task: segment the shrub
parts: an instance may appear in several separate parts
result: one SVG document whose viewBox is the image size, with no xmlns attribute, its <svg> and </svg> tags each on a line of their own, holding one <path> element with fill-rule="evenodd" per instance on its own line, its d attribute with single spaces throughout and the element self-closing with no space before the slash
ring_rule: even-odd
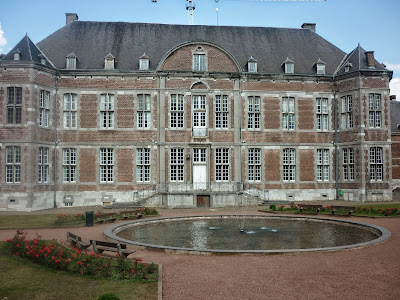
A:
<svg viewBox="0 0 400 300">
<path fill-rule="evenodd" d="M 274 204 L 272 204 L 271 203 L 270 208 L 272 211 L 276 211 L 276 205 Z"/>
<path fill-rule="evenodd" d="M 66 225 L 66 224 L 70 225 L 84 223 L 84 222 L 86 219 L 86 218 L 85 214 L 81 213 L 80 213 L 72 215 L 73 214 L 62 214 L 56 215 L 56 219 L 55 224 L 58 225 Z"/>
<path fill-rule="evenodd" d="M 107 294 L 104 294 L 98 297 L 98 300 L 120 300 L 120 298 L 114 294 L 110 293 L 105 293 Z"/>
<path fill-rule="evenodd" d="M 159 214 L 157 210 L 154 208 L 146 208 L 148 207 L 144 208 L 143 213 L 146 215 L 157 215 Z"/>
</svg>

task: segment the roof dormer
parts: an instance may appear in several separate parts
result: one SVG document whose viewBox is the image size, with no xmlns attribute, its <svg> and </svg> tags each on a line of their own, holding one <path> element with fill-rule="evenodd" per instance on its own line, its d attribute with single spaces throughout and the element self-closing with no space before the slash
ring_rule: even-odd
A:
<svg viewBox="0 0 400 300">
<path fill-rule="evenodd" d="M 76 55 L 72 52 L 70 54 L 66 56 L 67 61 L 66 62 L 66 69 L 76 69 L 77 65 L 77 59 Z"/>
<path fill-rule="evenodd" d="M 257 61 L 252 55 L 247 62 L 247 69 L 249 73 L 257 73 Z"/>
<path fill-rule="evenodd" d="M 145 52 L 139 59 L 139 70 L 149 70 L 149 59 L 146 55 Z"/>
<path fill-rule="evenodd" d="M 17 48 L 13 53 L 13 59 L 16 60 L 20 60 L 21 58 L 21 53 L 19 49 Z"/>
<path fill-rule="evenodd" d="M 110 52 L 108 55 L 104 57 L 104 68 L 107 69 L 114 69 L 115 67 L 115 58 Z"/>
<path fill-rule="evenodd" d="M 294 61 L 293 61 L 287 57 L 287 58 L 282 64 L 283 67 L 284 65 L 284 69 L 285 73 L 292 74 L 294 73 Z"/>
<path fill-rule="evenodd" d="M 347 62 L 344 67 L 344 71 L 347 72 L 349 72 L 351 69 L 353 65 L 351 64 L 353 63 Z"/>
<path fill-rule="evenodd" d="M 323 75 L 325 74 L 326 70 L 325 71 L 326 67 L 325 69 L 326 65 L 326 63 L 319 58 L 317 62 L 315 63 L 316 69 L 316 74 Z"/>
<path fill-rule="evenodd" d="M 39 56 L 38 57 L 39 59 L 41 64 L 45 65 L 47 61 L 46 57 L 41 53 L 37 55 Z"/>
</svg>

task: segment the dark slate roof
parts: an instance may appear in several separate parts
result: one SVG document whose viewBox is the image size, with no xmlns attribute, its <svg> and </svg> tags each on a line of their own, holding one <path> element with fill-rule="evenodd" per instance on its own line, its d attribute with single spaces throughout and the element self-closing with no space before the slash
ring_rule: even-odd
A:
<svg viewBox="0 0 400 300">
<path fill-rule="evenodd" d="M 400 101 L 395 101 L 393 100 L 389 103 L 391 103 L 391 129 L 392 133 L 400 133 L 400 129 L 396 126 L 399 124 L 400 124 Z"/>
<path fill-rule="evenodd" d="M 350 63 L 352 66 L 350 70 L 350 72 L 354 71 L 365 70 L 374 70 L 387 71 L 387 70 L 384 65 L 380 63 L 375 59 L 374 69 L 369 68 L 368 66 L 366 54 L 367 51 L 363 49 L 359 44 L 353 51 L 349 53 L 345 60 L 344 60 L 337 73 L 337 75 L 340 75 L 345 73 L 344 68 L 347 63 Z"/>
<path fill-rule="evenodd" d="M 41 57 L 45 56 L 46 60 L 46 64 L 45 65 L 49 67 L 54 67 L 47 57 L 42 52 L 31 40 L 28 36 L 29 35 L 25 35 L 25 37 L 10 51 L 0 60 L 3 61 L 14 61 L 14 53 L 19 51 L 20 55 L 20 60 L 18 60 L 24 62 L 28 61 L 31 62 L 41 63 Z"/>
<path fill-rule="evenodd" d="M 78 61 L 77 69 L 104 69 L 104 57 L 111 52 L 116 58 L 116 69 L 127 70 L 138 70 L 138 60 L 144 52 L 149 57 L 151 69 L 156 69 L 161 60 L 168 51 L 182 43 L 202 41 L 214 43 L 228 51 L 235 57 L 242 69 L 246 69 L 247 60 L 252 56 L 258 59 L 258 72 L 263 73 L 283 73 L 281 63 L 288 57 L 295 62 L 295 72 L 301 74 L 316 74 L 314 63 L 320 59 L 326 62 L 326 74 L 333 74 L 343 59 L 345 53 L 309 29 L 295 29 L 260 27 L 250 27 L 183 25 L 151 24 L 141 23 L 73 21 L 38 43 L 39 47 L 54 64 L 57 68 L 66 69 L 66 56 L 72 52 L 76 54 Z"/>
</svg>

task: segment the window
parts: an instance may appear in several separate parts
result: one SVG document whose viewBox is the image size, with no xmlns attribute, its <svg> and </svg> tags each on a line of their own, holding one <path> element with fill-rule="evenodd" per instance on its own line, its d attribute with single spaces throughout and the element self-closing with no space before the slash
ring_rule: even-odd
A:
<svg viewBox="0 0 400 300">
<path fill-rule="evenodd" d="M 317 74 L 323 75 L 324 73 L 325 75 L 325 64 L 317 64 Z"/>
<path fill-rule="evenodd" d="M 102 94 L 101 97 L 100 113 L 101 123 L 101 128 L 113 128 L 114 120 L 114 95 L 112 94 Z"/>
<path fill-rule="evenodd" d="M 252 73 L 256 73 L 257 71 L 257 60 L 251 56 L 247 63 L 248 71 L 248 72 Z"/>
<path fill-rule="evenodd" d="M 261 109 L 261 100 L 259 96 L 249 96 L 248 99 L 248 129 L 260 129 Z"/>
<path fill-rule="evenodd" d="M 207 135 L 206 120 L 206 96 L 204 95 L 195 95 L 192 97 L 193 101 L 193 135 L 198 137 L 202 137 Z"/>
<path fill-rule="evenodd" d="M 6 149 L 6 183 L 21 183 L 21 147 L 19 146 L 7 146 Z"/>
<path fill-rule="evenodd" d="M 183 182 L 184 178 L 184 149 L 182 148 L 173 148 L 171 149 L 170 158 L 170 181 L 175 182 Z"/>
<path fill-rule="evenodd" d="M 8 97 L 7 104 L 7 124 L 21 124 L 22 120 L 22 88 L 20 87 L 8 87 L 7 90 Z"/>
<path fill-rule="evenodd" d="M 64 128 L 76 128 L 77 126 L 77 96 L 76 94 L 66 93 L 68 94 L 64 94 L 64 103 L 63 110 Z"/>
<path fill-rule="evenodd" d="M 183 128 L 184 126 L 184 96 L 181 94 L 171 94 L 170 111 L 171 115 L 170 120 L 170 127 L 173 128 Z"/>
<path fill-rule="evenodd" d="M 205 163 L 206 161 L 206 149 L 204 148 L 194 148 L 193 151 L 193 162 L 196 163 Z"/>
<path fill-rule="evenodd" d="M 115 67 L 115 57 L 110 53 L 105 57 L 104 58 L 105 62 L 104 67 L 106 69 L 114 69 Z"/>
<path fill-rule="evenodd" d="M 76 69 L 77 62 L 77 58 L 75 54 L 73 52 L 71 53 L 66 57 L 67 59 L 66 64 L 66 68 L 69 69 Z"/>
<path fill-rule="evenodd" d="M 149 68 L 149 59 L 144 53 L 139 59 L 139 70 L 148 70 Z"/>
<path fill-rule="evenodd" d="M 215 161 L 216 169 L 216 175 L 215 177 L 216 181 L 229 181 L 229 148 L 217 148 L 216 151 L 216 163 Z"/>
<path fill-rule="evenodd" d="M 350 96 L 344 96 L 341 98 L 342 104 L 341 113 L 342 125 L 342 129 L 344 129 L 353 128 L 354 124 L 353 119 L 353 105 L 352 96 L 348 95 Z"/>
<path fill-rule="evenodd" d="M 381 116 L 382 115 L 381 108 L 381 95 L 379 94 L 369 94 L 369 127 L 381 128 Z"/>
<path fill-rule="evenodd" d="M 317 181 L 329 181 L 329 160 L 330 162 L 329 155 L 329 150 L 327 149 L 317 149 Z"/>
<path fill-rule="evenodd" d="M 137 151 L 137 160 L 136 158 L 137 164 L 137 182 L 149 182 L 150 180 L 150 149 L 148 148 L 138 148 Z"/>
<path fill-rule="evenodd" d="M 295 98 L 293 97 L 283 97 L 282 100 L 282 129 L 293 130 L 295 129 Z"/>
<path fill-rule="evenodd" d="M 295 153 L 295 149 L 291 148 L 287 148 L 283 149 L 283 180 L 286 181 L 295 181 L 296 179 L 296 164 Z"/>
<path fill-rule="evenodd" d="M 352 64 L 348 62 L 347 62 L 344 67 L 344 71 L 347 72 L 349 72 L 351 70 L 352 66 Z"/>
<path fill-rule="evenodd" d="M 206 55 L 204 54 L 194 54 L 193 57 L 193 70 L 196 71 L 206 71 Z"/>
<path fill-rule="evenodd" d="M 47 183 L 49 180 L 49 148 L 45 147 L 39 147 L 38 156 L 38 182 L 41 183 Z"/>
<path fill-rule="evenodd" d="M 64 148 L 62 149 L 63 161 L 63 167 L 62 165 L 63 173 L 63 182 L 76 182 L 76 149 L 74 148 Z"/>
<path fill-rule="evenodd" d="M 39 113 L 39 126 L 44 127 L 49 127 L 50 104 L 50 92 L 41 89 L 40 94 Z"/>
<path fill-rule="evenodd" d="M 344 148 L 343 150 L 342 148 L 343 160 L 343 179 L 353 181 L 355 177 L 354 174 L 354 149 L 352 148 Z"/>
<path fill-rule="evenodd" d="M 290 73 L 288 74 L 294 73 L 294 62 L 290 59 L 287 57 L 288 58 L 284 61 L 283 66 L 284 64 L 284 69 L 285 73 Z"/>
<path fill-rule="evenodd" d="M 139 94 L 138 96 L 138 100 L 137 121 L 137 128 L 143 129 L 150 128 L 151 120 L 150 103 L 150 99 L 151 99 L 149 94 Z"/>
<path fill-rule="evenodd" d="M 261 149 L 257 148 L 249 148 L 248 151 L 248 181 L 261 181 Z"/>
<path fill-rule="evenodd" d="M 228 96 L 226 95 L 216 95 L 215 104 L 215 127 L 218 129 L 224 129 L 228 128 L 228 115 L 229 117 L 228 108 Z"/>
<path fill-rule="evenodd" d="M 383 177 L 383 156 L 382 154 L 383 152 L 381 147 L 372 147 L 371 146 L 369 155 L 370 171 L 370 180 L 373 181 L 382 181 Z"/>
<path fill-rule="evenodd" d="M 114 178 L 114 149 L 112 148 L 101 148 L 100 151 L 100 182 L 110 183 L 113 182 Z"/>
<path fill-rule="evenodd" d="M 316 129 L 321 130 L 328 130 L 328 99 L 326 98 L 317 98 L 316 101 Z"/>
</svg>

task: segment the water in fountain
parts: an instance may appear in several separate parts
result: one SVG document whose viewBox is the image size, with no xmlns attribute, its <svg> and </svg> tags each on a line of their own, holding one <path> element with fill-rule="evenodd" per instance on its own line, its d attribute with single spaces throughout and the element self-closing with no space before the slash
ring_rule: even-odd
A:
<svg viewBox="0 0 400 300">
<path fill-rule="evenodd" d="M 247 198 L 247 195 L 242 194 L 241 201 L 242 199 L 242 203 L 239 204 L 237 208 L 235 208 L 236 216 L 240 232 L 245 233 L 244 229 L 246 217 L 249 206 L 249 202 Z"/>
</svg>

